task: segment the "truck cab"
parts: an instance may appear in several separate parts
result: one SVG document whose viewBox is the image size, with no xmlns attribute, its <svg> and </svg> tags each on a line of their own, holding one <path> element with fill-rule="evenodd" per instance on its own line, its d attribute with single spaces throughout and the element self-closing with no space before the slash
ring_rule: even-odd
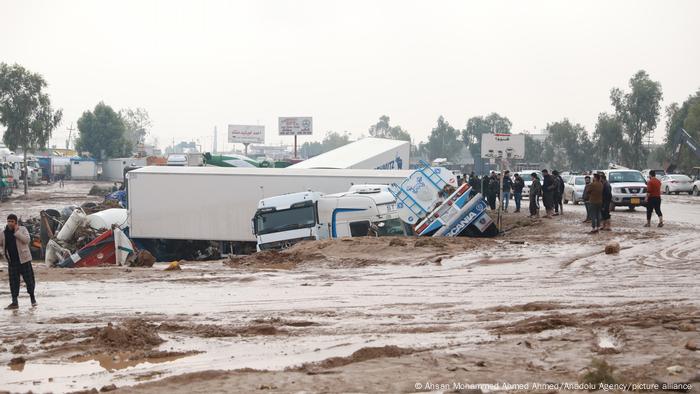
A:
<svg viewBox="0 0 700 394">
<path fill-rule="evenodd" d="M 253 222 L 253 231 L 256 237 L 258 250 L 275 250 L 284 249 L 301 241 L 360 236 L 392 236 L 412 234 L 412 230 L 399 219 L 394 196 L 381 187 L 363 187 L 356 185 L 347 192 L 326 195 L 318 192 L 302 192 L 267 198 L 260 201 Z"/>
</svg>

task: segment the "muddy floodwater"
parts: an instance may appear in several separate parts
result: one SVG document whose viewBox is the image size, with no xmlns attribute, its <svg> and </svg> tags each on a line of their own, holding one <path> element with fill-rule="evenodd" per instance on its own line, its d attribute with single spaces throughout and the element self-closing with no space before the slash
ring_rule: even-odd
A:
<svg viewBox="0 0 700 394">
<path fill-rule="evenodd" d="M 620 391 L 633 390 L 633 384 L 686 384 L 693 393 L 700 388 L 700 280 L 700 196 L 664 196 L 665 227 L 644 228 L 643 210 L 613 212 L 613 231 L 589 236 L 582 206 L 566 205 L 564 216 L 530 221 L 525 214 L 506 214 L 506 234 L 493 239 L 426 240 L 415 238 L 364 238 L 304 243 L 285 253 L 270 253 L 211 262 L 183 262 L 179 271 L 163 271 L 169 262 L 159 262 L 152 268 L 105 267 L 49 270 L 36 261 L 38 307 L 31 308 L 25 293 L 21 294 L 19 311 L 2 311 L 0 322 L 0 389 L 16 392 L 66 392 L 105 388 L 128 392 L 244 392 L 264 390 L 276 392 L 418 392 L 457 392 L 476 387 L 482 391 L 548 391 L 546 384 L 582 384 L 599 379 L 607 370 Z M 47 188 L 39 199 L 15 200 L 2 204 L 2 215 L 16 210 L 26 216 L 38 214 L 38 209 L 69 203 L 72 198 L 85 203 L 88 184 L 67 184 L 68 192 Z M 6 265 L 3 261 L 0 299 L 9 301 Z M 550 386 L 556 391 L 573 391 L 584 386 Z M 619 253 L 605 254 L 605 246 L 619 243 Z"/>
</svg>

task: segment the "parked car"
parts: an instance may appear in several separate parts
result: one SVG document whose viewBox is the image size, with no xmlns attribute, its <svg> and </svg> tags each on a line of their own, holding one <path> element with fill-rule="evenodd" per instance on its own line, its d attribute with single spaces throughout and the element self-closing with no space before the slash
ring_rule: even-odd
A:
<svg viewBox="0 0 700 394">
<path fill-rule="evenodd" d="M 583 201 L 583 193 L 585 186 L 585 176 L 581 175 L 572 175 L 568 177 L 568 180 L 565 184 L 563 199 L 565 204 L 571 201 L 575 205 L 576 205 Z"/>
<path fill-rule="evenodd" d="M 659 180 L 661 180 L 662 190 L 665 194 L 669 194 L 673 193 L 678 194 L 682 192 L 690 194 L 693 194 L 693 182 L 690 177 L 682 174 L 673 174 L 664 176 Z"/>
<path fill-rule="evenodd" d="M 660 179 L 667 174 L 666 173 L 665 170 L 660 169 L 656 169 L 655 172 L 655 176 L 659 179 Z M 649 178 L 649 172 L 653 169 L 646 169 L 641 172 L 645 180 L 648 180 Z"/>
<path fill-rule="evenodd" d="M 610 210 L 614 211 L 616 206 L 627 206 L 630 210 L 634 210 L 638 206 L 643 205 L 646 198 L 646 192 L 647 190 L 646 181 L 640 171 L 629 169 L 610 169 L 601 171 L 606 174 L 612 190 L 612 200 Z"/>
</svg>

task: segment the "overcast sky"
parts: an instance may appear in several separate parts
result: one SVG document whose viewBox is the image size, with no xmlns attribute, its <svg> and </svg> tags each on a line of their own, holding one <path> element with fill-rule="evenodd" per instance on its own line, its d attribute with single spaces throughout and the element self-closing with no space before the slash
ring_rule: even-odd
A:
<svg viewBox="0 0 700 394">
<path fill-rule="evenodd" d="M 151 135 L 157 137 L 161 146 L 185 139 L 199 139 L 205 150 L 210 150 L 214 126 L 218 126 L 221 149 L 227 124 L 264 124 L 268 143 L 291 142 L 291 137 L 277 136 L 277 116 L 309 115 L 314 119 L 314 137 L 300 137 L 300 142 L 322 138 L 327 131 L 350 132 L 355 139 L 383 114 L 409 131 L 416 142 L 425 140 L 441 114 L 454 126 L 463 129 L 469 117 L 494 112 L 510 117 L 515 131 L 539 129 L 565 117 L 582 124 L 592 133 L 598 112 L 610 111 L 609 90 L 614 86 L 626 88 L 630 76 L 642 68 L 663 85 L 664 104 L 683 100 L 700 87 L 700 1 L 403 1 L 300 1 L 0 1 L 0 61 L 20 64 L 45 76 L 54 105 L 64 109 L 64 120 L 52 142 L 63 147 L 69 126 L 101 100 L 114 108 L 144 107 L 154 120 Z M 663 118 L 656 133 L 657 141 L 663 138 Z"/>
</svg>

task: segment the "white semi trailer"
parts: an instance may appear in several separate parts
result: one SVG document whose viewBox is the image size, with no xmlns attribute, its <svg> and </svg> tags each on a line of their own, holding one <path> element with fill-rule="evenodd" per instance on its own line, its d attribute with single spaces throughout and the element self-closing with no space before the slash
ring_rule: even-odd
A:
<svg viewBox="0 0 700 394">
<path fill-rule="evenodd" d="M 336 193 L 346 191 L 356 184 L 389 184 L 401 181 L 412 172 L 404 170 L 302 169 L 194 167 L 149 166 L 127 172 L 128 191 L 129 237 L 139 240 L 159 240 L 204 241 L 217 241 L 224 245 L 232 245 L 236 252 L 255 250 L 256 240 L 251 223 L 260 200 L 269 197 L 310 190 L 325 193 Z M 167 249 L 171 252 L 177 248 L 171 245 Z"/>
</svg>

